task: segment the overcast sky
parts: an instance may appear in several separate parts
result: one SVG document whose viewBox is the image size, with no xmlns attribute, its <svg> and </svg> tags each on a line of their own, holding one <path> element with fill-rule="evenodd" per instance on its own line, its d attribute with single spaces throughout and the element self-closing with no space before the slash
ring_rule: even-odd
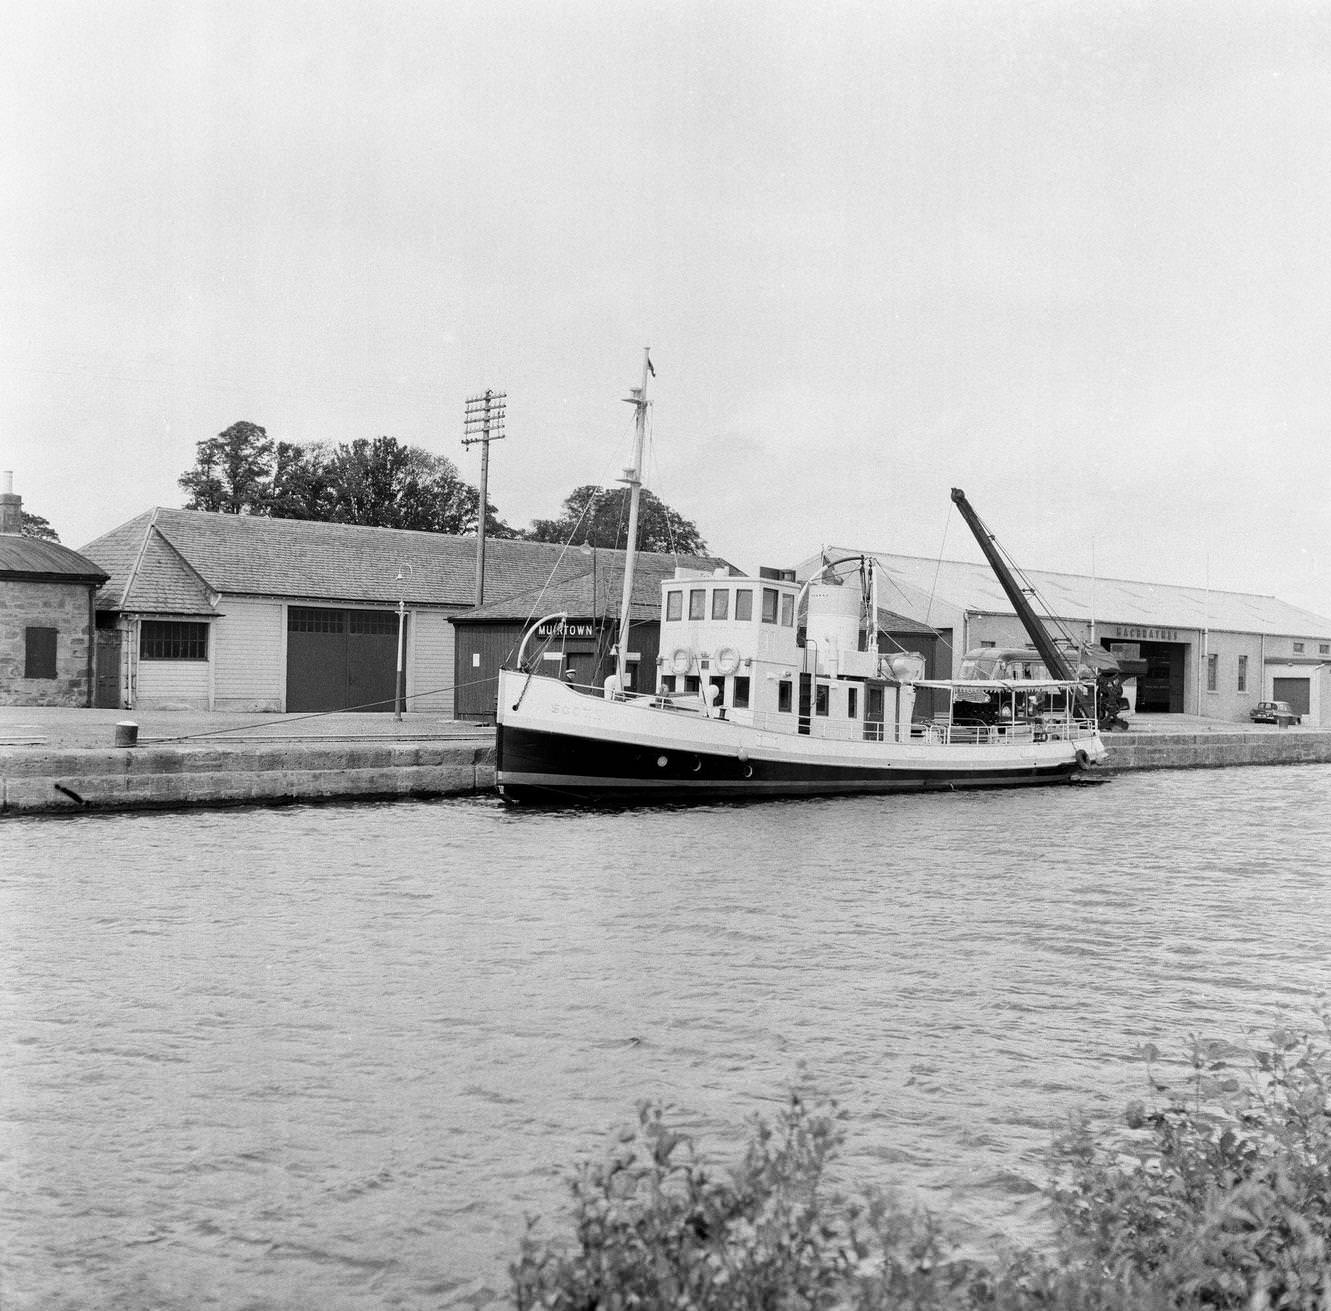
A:
<svg viewBox="0 0 1331 1311">
<path fill-rule="evenodd" d="M 246 418 L 280 439 L 343 441 L 386 434 L 446 455 L 475 480 L 480 454 L 460 447 L 464 397 L 488 387 L 508 392 L 508 437 L 491 448 L 490 498 L 513 525 L 553 515 L 576 484 L 613 481 L 629 457 L 632 409 L 622 403 L 650 344 L 657 373 L 646 475 L 651 488 L 695 522 L 713 549 L 745 567 L 794 564 L 828 542 L 936 557 L 979 558 L 947 495 L 958 484 L 1022 566 L 1267 593 L 1331 616 L 1331 6 L 1321 3 L 1156 2 L 627 0 L 141 3 L 43 3 L 8 9 L 0 73 L 0 326 L 3 348 L 0 460 L 25 502 L 76 548 L 152 505 L 177 505 L 196 442 Z"/>
</svg>

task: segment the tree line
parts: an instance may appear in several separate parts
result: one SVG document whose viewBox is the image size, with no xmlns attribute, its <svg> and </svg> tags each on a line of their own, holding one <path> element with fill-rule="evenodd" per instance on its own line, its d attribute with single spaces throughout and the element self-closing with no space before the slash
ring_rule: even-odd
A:
<svg viewBox="0 0 1331 1311">
<path fill-rule="evenodd" d="M 195 464 L 177 479 L 188 498 L 184 509 L 419 530 L 447 534 L 474 534 L 479 523 L 479 493 L 447 458 L 387 436 L 342 443 L 274 441 L 260 425 L 241 420 L 214 437 L 197 442 Z M 486 535 L 491 537 L 623 548 L 628 518 L 628 488 L 576 487 L 564 500 L 560 515 L 519 530 L 503 521 L 493 504 L 486 505 Z M 696 525 L 644 488 L 640 496 L 638 546 L 643 550 L 697 554 L 707 549 Z"/>
</svg>

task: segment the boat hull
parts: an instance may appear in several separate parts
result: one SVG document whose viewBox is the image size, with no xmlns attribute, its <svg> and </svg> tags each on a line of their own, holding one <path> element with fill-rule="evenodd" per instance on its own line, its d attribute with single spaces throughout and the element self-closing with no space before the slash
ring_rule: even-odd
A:
<svg viewBox="0 0 1331 1311">
<path fill-rule="evenodd" d="M 685 746 L 647 746 L 597 740 L 564 733 L 500 727 L 497 737 L 497 787 L 506 799 L 547 804 L 622 801 L 697 801 L 1030 786 L 1067 782 L 1083 768 L 1074 758 L 1044 763 L 930 764 L 902 762 L 875 766 L 778 759 L 751 753 L 746 761 Z"/>
<path fill-rule="evenodd" d="M 496 735 L 498 789 L 508 801 L 587 804 L 724 800 L 1033 786 L 1067 783 L 1104 753 L 1098 738 L 1080 742 L 1011 742 L 979 746 L 946 745 L 917 739 L 909 743 L 848 742 L 749 730 L 733 722 L 694 715 L 679 715 L 583 696 L 548 679 L 535 679 L 526 687 L 516 678 L 505 698 L 503 683 Z"/>
</svg>

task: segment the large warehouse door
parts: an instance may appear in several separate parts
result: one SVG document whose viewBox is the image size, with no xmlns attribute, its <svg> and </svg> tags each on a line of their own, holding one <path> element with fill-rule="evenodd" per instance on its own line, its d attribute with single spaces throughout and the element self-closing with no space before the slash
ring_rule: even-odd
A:
<svg viewBox="0 0 1331 1311">
<path fill-rule="evenodd" d="M 288 613 L 286 709 L 290 712 L 348 710 L 385 712 L 394 710 L 398 617 L 394 611 L 347 610 L 291 606 Z"/>
<path fill-rule="evenodd" d="M 1294 713 L 1305 716 L 1310 713 L 1310 680 L 1306 678 L 1278 678 L 1273 678 L 1273 699 L 1288 702 Z"/>
<path fill-rule="evenodd" d="M 1147 664 L 1147 672 L 1138 678 L 1136 710 L 1140 712 L 1171 713 L 1182 713 L 1184 709 L 1184 688 L 1187 648 L 1184 644 L 1150 642 L 1143 642 L 1139 644 L 1140 656 Z"/>
</svg>

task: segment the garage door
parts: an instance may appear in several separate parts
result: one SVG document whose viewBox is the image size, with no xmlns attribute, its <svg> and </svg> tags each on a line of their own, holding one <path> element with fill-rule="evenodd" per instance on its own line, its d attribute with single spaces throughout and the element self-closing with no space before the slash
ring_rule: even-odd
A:
<svg viewBox="0 0 1331 1311">
<path fill-rule="evenodd" d="M 350 610 L 292 606 L 288 611 L 286 708 L 289 712 L 348 710 L 389 713 L 395 707 L 398 617 L 395 611 Z"/>
<path fill-rule="evenodd" d="M 1307 716 L 1310 712 L 1310 680 L 1306 678 L 1273 678 L 1273 699 L 1287 701 L 1294 713 Z"/>
</svg>

